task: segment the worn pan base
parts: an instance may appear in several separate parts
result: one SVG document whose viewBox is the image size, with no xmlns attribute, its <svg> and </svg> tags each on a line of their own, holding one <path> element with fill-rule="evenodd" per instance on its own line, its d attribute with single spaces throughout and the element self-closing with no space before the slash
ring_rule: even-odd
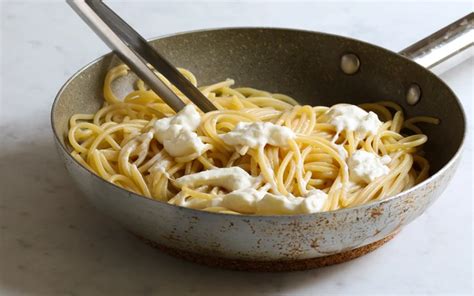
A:
<svg viewBox="0 0 474 296">
<path fill-rule="evenodd" d="M 394 237 L 398 231 L 383 239 L 362 247 L 347 251 L 327 256 L 308 259 L 281 261 L 252 261 L 233 259 L 229 259 L 210 256 L 206 256 L 163 246 L 153 241 L 137 236 L 148 244 L 170 255 L 197 263 L 214 267 L 237 270 L 248 271 L 256 271 L 275 272 L 292 271 L 305 270 L 328 266 L 346 262 L 366 254 L 378 248 Z"/>
</svg>

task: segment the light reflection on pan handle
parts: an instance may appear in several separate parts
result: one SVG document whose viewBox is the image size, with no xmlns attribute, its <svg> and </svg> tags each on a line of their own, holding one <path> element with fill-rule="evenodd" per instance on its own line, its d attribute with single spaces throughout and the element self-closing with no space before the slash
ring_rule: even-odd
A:
<svg viewBox="0 0 474 296">
<path fill-rule="evenodd" d="M 398 53 L 413 60 L 436 74 L 440 74 L 446 71 L 473 56 L 474 32 L 474 13 L 471 13 L 408 47 Z"/>
</svg>

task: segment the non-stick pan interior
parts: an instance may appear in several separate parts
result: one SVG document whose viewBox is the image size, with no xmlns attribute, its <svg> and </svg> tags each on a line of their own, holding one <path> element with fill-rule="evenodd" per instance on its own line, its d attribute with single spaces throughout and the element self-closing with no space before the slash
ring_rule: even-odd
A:
<svg viewBox="0 0 474 296">
<path fill-rule="evenodd" d="M 462 110 L 454 94 L 441 80 L 420 66 L 393 53 L 378 47 L 361 42 L 337 36 L 311 32 L 280 29 L 222 29 L 181 34 L 152 41 L 153 45 L 176 66 L 187 68 L 195 74 L 201 86 L 229 78 L 235 79 L 237 86 L 248 86 L 290 95 L 302 104 L 319 105 L 330 105 L 342 102 L 355 104 L 385 100 L 395 101 L 403 107 L 408 116 L 422 115 L 433 116 L 442 120 L 438 127 L 427 124 L 420 126 L 430 139 L 424 149 L 432 167 L 432 173 L 436 172 L 452 158 L 462 143 L 464 132 L 464 119 Z M 106 71 L 119 61 L 114 56 L 108 55 L 92 64 L 79 73 L 67 84 L 58 98 L 53 111 L 53 125 L 60 139 L 64 144 L 67 131 L 69 117 L 76 113 L 90 113 L 96 111 L 102 104 L 102 86 Z M 352 75 L 345 74 L 340 68 L 341 56 L 347 53 L 355 53 L 360 61 L 359 71 Z M 414 83 L 418 84 L 422 91 L 422 97 L 418 104 L 411 106 L 406 103 L 406 91 Z M 115 86 L 119 89 L 127 88 L 130 82 L 123 78 L 123 86 Z"/>
</svg>

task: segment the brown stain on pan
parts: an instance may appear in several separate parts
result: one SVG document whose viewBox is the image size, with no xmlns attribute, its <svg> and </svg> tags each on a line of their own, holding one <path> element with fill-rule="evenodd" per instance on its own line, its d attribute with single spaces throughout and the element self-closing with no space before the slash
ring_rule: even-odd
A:
<svg viewBox="0 0 474 296">
<path fill-rule="evenodd" d="M 223 258 L 199 254 L 174 248 L 167 247 L 137 235 L 136 236 L 151 246 L 160 250 L 170 255 L 196 263 L 213 267 L 244 271 L 282 272 L 290 271 L 307 270 L 343 263 L 359 257 L 371 252 L 380 247 L 393 238 L 399 232 L 397 231 L 382 239 L 367 245 L 350 250 L 331 255 L 307 259 L 271 261 L 255 261 Z"/>
<path fill-rule="evenodd" d="M 378 208 L 373 208 L 371 211 L 370 216 L 375 219 L 376 218 L 377 218 L 382 215 L 384 210 L 383 209 L 382 207 L 376 207 Z"/>
</svg>

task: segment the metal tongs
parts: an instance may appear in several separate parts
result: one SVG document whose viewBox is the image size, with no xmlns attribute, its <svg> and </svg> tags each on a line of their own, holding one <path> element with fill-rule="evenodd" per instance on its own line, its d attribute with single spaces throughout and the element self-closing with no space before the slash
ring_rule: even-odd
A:
<svg viewBox="0 0 474 296">
<path fill-rule="evenodd" d="M 140 78 L 174 110 L 177 112 L 184 108 L 185 104 L 149 67 L 147 63 L 157 70 L 198 107 L 204 112 L 216 110 L 216 107 L 169 62 L 147 43 L 147 41 L 105 4 L 100 0 L 67 0 L 67 2 L 74 10 L 92 29 L 119 57 Z"/>
</svg>

